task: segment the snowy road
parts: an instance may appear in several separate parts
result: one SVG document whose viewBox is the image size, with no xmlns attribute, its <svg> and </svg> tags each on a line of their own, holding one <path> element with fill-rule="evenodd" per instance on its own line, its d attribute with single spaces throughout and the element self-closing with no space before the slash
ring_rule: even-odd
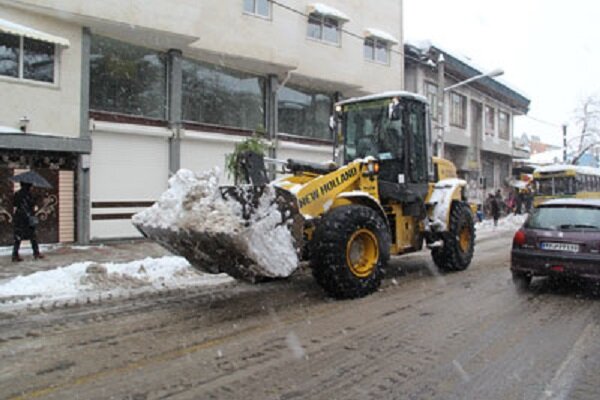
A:
<svg viewBox="0 0 600 400">
<path fill-rule="evenodd" d="M 513 289 L 508 268 L 511 234 L 492 236 L 478 244 L 474 264 L 464 273 L 437 276 L 426 252 L 394 260 L 380 292 L 361 300 L 335 301 L 326 298 L 306 270 L 289 280 L 253 286 L 231 282 L 220 286 L 155 292 L 130 299 L 37 312 L 18 312 L 0 315 L 0 398 L 99 399 L 395 399 L 597 399 L 600 395 L 597 372 L 600 368 L 600 296 L 592 287 L 572 285 L 559 289 L 546 280 L 535 281 L 529 293 L 519 295 Z"/>
</svg>

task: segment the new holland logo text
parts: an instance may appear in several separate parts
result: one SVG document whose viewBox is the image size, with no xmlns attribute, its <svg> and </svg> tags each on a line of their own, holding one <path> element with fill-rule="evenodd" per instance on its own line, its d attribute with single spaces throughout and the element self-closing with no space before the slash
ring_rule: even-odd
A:
<svg viewBox="0 0 600 400">
<path fill-rule="evenodd" d="M 302 208 L 317 200 L 319 197 L 324 196 L 329 192 L 333 190 L 345 182 L 357 175 L 358 171 L 357 167 L 354 167 L 336 176 L 322 185 L 317 189 L 300 198 L 299 203 L 300 208 Z"/>
</svg>

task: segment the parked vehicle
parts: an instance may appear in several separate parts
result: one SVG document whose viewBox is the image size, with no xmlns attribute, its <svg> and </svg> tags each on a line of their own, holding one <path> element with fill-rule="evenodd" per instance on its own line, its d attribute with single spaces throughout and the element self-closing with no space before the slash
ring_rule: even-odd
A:
<svg viewBox="0 0 600 400">
<path fill-rule="evenodd" d="M 558 198 L 595 198 L 600 199 L 600 168 L 596 168 L 571 165 L 551 165 L 536 169 L 533 174 L 535 190 L 534 207 L 548 200 Z"/>
<path fill-rule="evenodd" d="M 558 199 L 548 201 L 535 208 L 522 227 L 514 235 L 511 259 L 511 269 L 513 280 L 516 286 L 522 289 L 527 287 L 535 276 L 548 276 L 579 277 L 600 280 L 600 200 L 592 199 Z"/>
</svg>

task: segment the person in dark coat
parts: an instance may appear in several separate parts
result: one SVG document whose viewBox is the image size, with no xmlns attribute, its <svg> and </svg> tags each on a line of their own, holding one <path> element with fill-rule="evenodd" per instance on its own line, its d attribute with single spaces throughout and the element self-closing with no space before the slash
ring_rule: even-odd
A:
<svg viewBox="0 0 600 400">
<path fill-rule="evenodd" d="M 490 193 L 489 198 L 490 208 L 492 217 L 493 217 L 494 222 L 494 226 L 497 226 L 499 217 L 500 215 L 500 203 L 497 197 Z"/>
<path fill-rule="evenodd" d="M 32 247 L 34 258 L 40 259 L 45 257 L 40 253 L 36 235 L 37 219 L 34 212 L 34 202 L 31 190 L 31 184 L 21 183 L 21 189 L 16 192 L 14 198 L 14 204 L 15 211 L 13 217 L 14 241 L 12 256 L 12 261 L 17 262 L 24 261 L 19 255 L 20 244 L 22 240 L 29 240 Z"/>
</svg>

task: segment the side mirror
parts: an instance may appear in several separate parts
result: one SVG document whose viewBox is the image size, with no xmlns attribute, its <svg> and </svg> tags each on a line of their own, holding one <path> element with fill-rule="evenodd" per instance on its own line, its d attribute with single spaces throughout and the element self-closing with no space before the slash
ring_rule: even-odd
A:
<svg viewBox="0 0 600 400">
<path fill-rule="evenodd" d="M 337 130 L 337 118 L 335 114 L 332 114 L 329 119 L 329 129 L 332 136 L 335 136 L 335 134 Z"/>
<path fill-rule="evenodd" d="M 389 114 L 388 116 L 390 120 L 395 121 L 400 120 L 401 118 L 401 107 L 399 102 L 395 99 L 389 106 Z"/>
</svg>

